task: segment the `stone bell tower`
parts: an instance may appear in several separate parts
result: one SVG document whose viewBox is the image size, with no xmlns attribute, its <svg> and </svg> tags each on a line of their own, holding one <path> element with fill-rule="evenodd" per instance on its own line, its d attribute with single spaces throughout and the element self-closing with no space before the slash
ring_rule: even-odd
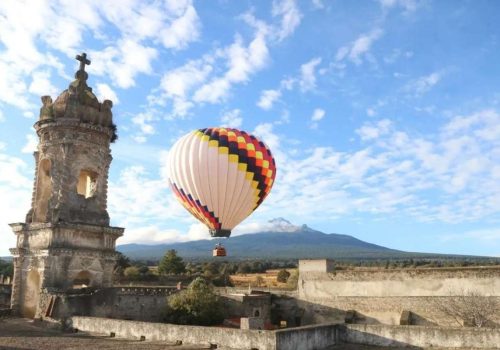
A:
<svg viewBox="0 0 500 350">
<path fill-rule="evenodd" d="M 80 61 L 80 67 L 75 75 L 75 79 L 53 103 L 51 96 L 43 96 L 39 119 L 34 126 L 39 138 L 38 150 L 34 153 L 36 167 L 31 208 L 24 223 L 10 224 L 17 237 L 17 247 L 10 250 L 14 258 L 14 276 L 12 296 L 12 311 L 27 317 L 38 317 L 42 312 L 41 296 L 44 290 L 53 290 L 61 292 L 80 287 L 111 287 L 113 269 L 116 261 L 115 242 L 123 233 L 124 228 L 110 227 L 107 206 L 108 172 L 112 160 L 110 143 L 116 140 L 116 127 L 113 123 L 110 99 L 100 103 L 87 84 L 88 75 L 84 66 L 91 63 L 84 53 L 75 57 Z"/>
</svg>

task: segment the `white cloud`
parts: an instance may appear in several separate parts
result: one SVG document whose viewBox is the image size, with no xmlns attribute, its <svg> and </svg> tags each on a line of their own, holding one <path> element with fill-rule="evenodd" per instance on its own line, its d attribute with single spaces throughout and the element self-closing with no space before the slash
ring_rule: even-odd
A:
<svg viewBox="0 0 500 350">
<path fill-rule="evenodd" d="M 257 101 L 257 106 L 265 110 L 270 110 L 273 106 L 273 105 L 281 96 L 281 91 L 279 90 L 275 90 L 269 89 L 271 90 L 263 90 L 260 97 L 258 103 Z"/>
<path fill-rule="evenodd" d="M 401 131 L 387 119 L 367 123 L 358 128 L 357 133 L 364 142 L 362 147 L 346 152 L 341 152 L 329 147 L 315 147 L 295 154 L 274 132 L 271 124 L 261 124 L 254 132 L 270 144 L 278 165 L 275 185 L 261 212 L 269 217 L 282 215 L 290 217 L 300 212 L 301 222 L 322 218 L 356 217 L 359 213 L 369 213 L 373 215 L 411 216 L 421 222 L 474 222 L 480 220 L 484 222 L 498 218 L 500 203 L 500 188 L 498 184 L 500 177 L 500 144 L 499 139 L 471 137 L 500 124 L 500 112 L 488 110 L 464 116 L 455 116 L 442 128 L 440 133 L 423 137 Z M 317 203 L 322 203 L 321 211 L 317 212 Z"/>
<path fill-rule="evenodd" d="M 380 6 L 381 4 L 382 9 L 386 10 L 391 9 L 397 7 L 401 7 L 404 11 L 407 15 L 408 14 L 413 12 L 418 8 L 420 0 L 379 0 Z"/>
<path fill-rule="evenodd" d="M 365 123 L 363 126 L 356 130 L 356 133 L 360 136 L 363 141 L 371 140 L 387 134 L 390 130 L 392 124 L 390 120 L 384 119 L 374 123 Z"/>
<path fill-rule="evenodd" d="M 200 35 L 200 27 L 201 25 L 196 10 L 190 3 L 185 9 L 181 16 L 173 20 L 171 24 L 160 32 L 160 37 L 161 35 L 163 45 L 168 48 L 181 49 L 185 48 L 189 43 L 197 40 Z"/>
<path fill-rule="evenodd" d="M 321 1 L 323 0 L 312 0 L 312 1 L 314 8 L 319 9 L 323 9 L 325 7 L 323 2 Z"/>
<path fill-rule="evenodd" d="M 138 74 L 152 74 L 152 62 L 159 53 L 150 44 L 162 43 L 164 47 L 172 49 L 183 49 L 190 43 L 198 39 L 201 25 L 196 11 L 191 1 L 178 2 L 174 1 L 157 2 L 153 1 L 129 0 L 117 6 L 112 2 L 101 2 L 97 0 L 78 2 L 61 0 L 48 3 L 42 2 L 3 1 L 0 5 L 0 29 L 0 43 L 6 48 L 0 58 L 0 88 L 2 92 L 0 100 L 24 110 L 29 110 L 35 107 L 28 92 L 37 95 L 53 94 L 55 90 L 50 81 L 52 69 L 57 71 L 59 75 L 67 79 L 63 64 L 56 58 L 55 53 L 74 57 L 77 48 L 82 47 L 83 36 L 90 35 L 106 48 L 89 52 L 94 63 L 87 69 L 93 74 L 109 76 L 119 87 L 128 88 L 135 85 L 135 80 Z M 43 54 L 38 50 L 42 45 L 46 46 Z"/>
<path fill-rule="evenodd" d="M 276 218 L 264 222 L 262 221 L 254 221 L 244 222 L 236 227 L 236 228 L 232 234 L 232 236 L 236 236 L 244 234 L 258 233 L 267 232 L 279 232 L 294 233 L 299 231 L 305 229 L 305 227 L 292 224 L 291 222 L 283 218 Z"/>
<path fill-rule="evenodd" d="M 126 234 L 120 239 L 119 244 L 135 243 L 150 244 L 170 243 L 212 239 L 206 226 L 200 223 L 192 223 L 187 231 L 169 228 L 163 228 L 156 225 L 152 225 L 143 227 L 139 227 L 131 229 L 127 229 Z"/>
<path fill-rule="evenodd" d="M 232 45 L 225 49 L 224 55 L 227 60 L 228 70 L 221 76 L 215 77 L 209 82 L 201 86 L 193 95 L 193 101 L 198 102 L 218 103 L 226 99 L 233 84 L 247 82 L 251 75 L 263 68 L 269 59 L 269 53 L 264 32 L 258 31 L 252 41 L 245 47 L 242 37 L 238 35 Z"/>
<path fill-rule="evenodd" d="M 315 109 L 312 116 L 311 117 L 311 121 L 318 121 L 322 120 L 325 115 L 325 111 L 322 109 L 319 108 Z"/>
<path fill-rule="evenodd" d="M 24 217 L 29 209 L 31 197 L 32 182 L 31 175 L 31 171 L 25 162 L 18 158 L 10 156 L 4 153 L 5 148 L 5 144 L 0 144 L 0 199 L 0 227 L 4 233 L 2 239 L 2 243 L 0 247 L 0 256 L 9 255 L 8 248 L 15 247 L 15 236 L 7 225 L 14 222 L 20 222 L 24 221 Z"/>
<path fill-rule="evenodd" d="M 172 101 L 173 105 L 171 117 L 184 117 L 196 103 L 206 103 L 215 104 L 220 103 L 227 99 L 234 85 L 248 82 L 253 74 L 264 68 L 269 59 L 269 50 L 267 44 L 267 27 L 256 25 L 254 36 L 247 44 L 241 35 L 236 35 L 234 42 L 229 46 L 219 49 L 196 60 L 191 60 L 184 65 L 168 72 L 162 77 L 160 96 L 153 96 L 149 99 L 155 104 L 164 105 L 166 100 Z M 222 66 L 228 67 L 224 72 L 215 71 L 214 67 Z M 244 18 L 255 20 L 251 15 L 247 14 Z"/>
<path fill-rule="evenodd" d="M 443 72 L 437 71 L 425 76 L 420 77 L 412 81 L 405 86 L 405 90 L 414 94 L 418 96 L 422 95 L 430 90 L 437 84 L 440 82 L 443 76 Z"/>
<path fill-rule="evenodd" d="M 324 110 L 320 108 L 316 108 L 313 113 L 310 119 L 311 119 L 311 129 L 317 129 L 318 125 L 318 122 L 322 120 L 323 119 L 325 115 L 325 111 Z"/>
<path fill-rule="evenodd" d="M 51 84 L 51 75 L 49 71 L 38 71 L 32 73 L 32 81 L 29 86 L 28 91 L 33 94 L 40 96 L 48 95 L 52 96 L 57 93 L 56 87 Z"/>
<path fill-rule="evenodd" d="M 383 32 L 380 28 L 374 28 L 371 32 L 367 33 L 361 35 L 349 45 L 341 47 L 337 52 L 336 57 L 337 62 L 343 61 L 344 59 L 348 59 L 357 65 L 360 65 L 363 61 L 363 56 L 366 56 L 369 52 L 374 42 L 382 36 Z"/>
<path fill-rule="evenodd" d="M 442 236 L 441 239 L 444 242 L 470 240 L 474 240 L 474 242 L 480 241 L 483 243 L 491 245 L 492 244 L 498 244 L 500 241 L 500 229 L 496 228 L 489 228 L 487 229 L 471 230 L 463 233 L 457 234 L 450 234 Z"/>
<path fill-rule="evenodd" d="M 189 93 L 197 86 L 205 81 L 213 69 L 212 64 L 213 59 L 211 56 L 207 56 L 202 59 L 189 61 L 184 65 L 182 66 L 167 72 L 163 75 L 160 86 L 164 92 L 164 97 L 172 100 L 173 105 L 172 116 L 177 117 L 185 117 L 193 104 L 189 99 Z"/>
<path fill-rule="evenodd" d="M 235 109 L 225 112 L 221 118 L 221 126 L 223 126 L 233 128 L 240 128 L 243 122 L 243 119 L 241 115 L 241 110 L 238 109 Z"/>
<path fill-rule="evenodd" d="M 315 70 L 317 66 L 322 62 L 321 58 L 317 57 L 302 65 L 300 71 L 301 69 L 301 75 L 299 83 L 302 91 L 307 91 L 316 88 L 316 79 Z"/>
<path fill-rule="evenodd" d="M 273 0 L 272 15 L 276 17 L 281 17 L 281 26 L 277 32 L 278 38 L 280 41 L 292 34 L 301 22 L 302 15 L 299 9 L 295 0 Z"/>
<path fill-rule="evenodd" d="M 89 51 L 92 58 L 92 63 L 87 70 L 92 74 L 95 74 L 100 76 L 109 75 L 110 79 L 115 82 L 118 87 L 125 88 L 129 88 L 135 85 L 135 78 L 139 73 L 148 74 L 152 73 L 151 61 L 158 56 L 158 51 L 154 48 L 146 46 L 129 39 L 119 40 L 116 46 L 109 46 L 101 51 Z"/>
<path fill-rule="evenodd" d="M 149 225 L 152 222 L 164 222 L 169 219 L 176 218 L 185 220 L 187 217 L 185 210 L 176 200 L 169 187 L 168 179 L 158 174 L 149 174 L 144 167 L 138 166 L 132 166 L 126 168 L 120 172 L 118 181 L 114 181 L 110 182 L 109 191 L 109 199 L 108 203 L 111 217 L 121 226 L 129 228 L 136 228 Z"/>
<path fill-rule="evenodd" d="M 36 151 L 38 143 L 38 138 L 36 135 L 32 134 L 27 134 L 29 135 L 26 135 L 27 142 L 20 152 L 24 153 L 28 153 L 30 154 Z"/>
<path fill-rule="evenodd" d="M 119 99 L 117 95 L 108 84 L 103 83 L 99 83 L 95 86 L 97 86 L 97 97 L 102 101 L 106 100 L 111 100 L 115 106 L 116 105 L 119 104 Z"/>
<path fill-rule="evenodd" d="M 142 143 L 146 141 L 146 135 L 151 135 L 155 134 L 156 130 L 152 123 L 153 122 L 158 120 L 153 111 L 149 111 L 147 112 L 143 112 L 138 114 L 132 118 L 132 122 L 139 127 L 140 133 L 134 137 L 138 143 Z"/>
<path fill-rule="evenodd" d="M 31 111 L 25 111 L 24 113 L 23 111 L 23 116 L 29 119 L 31 119 L 35 117 L 35 114 Z"/>
</svg>

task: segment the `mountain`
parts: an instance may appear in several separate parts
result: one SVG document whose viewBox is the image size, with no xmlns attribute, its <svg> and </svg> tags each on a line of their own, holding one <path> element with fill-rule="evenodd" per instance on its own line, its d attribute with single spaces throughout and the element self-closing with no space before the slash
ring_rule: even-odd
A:
<svg viewBox="0 0 500 350">
<path fill-rule="evenodd" d="M 351 236 L 333 233 L 327 234 L 310 228 L 306 225 L 296 226 L 284 219 L 280 218 L 269 221 L 268 225 L 264 225 L 266 230 L 258 233 L 247 234 L 219 240 L 201 240 L 179 243 L 150 245 L 140 244 L 127 244 L 118 246 L 117 250 L 134 259 L 142 259 L 155 260 L 161 258 L 168 249 L 175 249 L 182 258 L 211 258 L 211 252 L 215 244 L 221 241 L 228 251 L 228 257 L 239 259 L 248 258 L 259 258 L 264 259 L 268 258 L 287 259 L 310 258 L 350 258 L 354 259 L 375 258 L 408 257 L 410 253 L 391 249 L 363 241 Z M 416 253 L 411 256 L 419 255 Z"/>
</svg>

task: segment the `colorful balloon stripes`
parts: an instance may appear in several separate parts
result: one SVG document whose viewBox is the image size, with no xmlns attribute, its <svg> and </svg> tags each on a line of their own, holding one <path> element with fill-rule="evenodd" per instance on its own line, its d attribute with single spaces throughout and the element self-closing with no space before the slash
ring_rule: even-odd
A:
<svg viewBox="0 0 500 350">
<path fill-rule="evenodd" d="M 240 130 L 228 128 L 208 128 L 196 130 L 182 137 L 172 148 L 169 155 L 169 165 L 170 183 L 173 191 L 178 199 L 188 211 L 207 226 L 213 236 L 229 236 L 232 229 L 249 215 L 260 205 L 270 192 L 276 176 L 276 164 L 271 152 L 265 144 L 252 135 Z"/>
</svg>

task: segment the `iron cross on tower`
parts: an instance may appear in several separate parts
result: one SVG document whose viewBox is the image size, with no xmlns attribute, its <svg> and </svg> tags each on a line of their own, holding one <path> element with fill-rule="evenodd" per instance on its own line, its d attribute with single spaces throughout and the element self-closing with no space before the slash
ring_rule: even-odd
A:
<svg viewBox="0 0 500 350">
<path fill-rule="evenodd" d="M 77 55 L 76 58 L 76 60 L 80 61 L 80 65 L 79 70 L 81 71 L 85 71 L 85 65 L 90 65 L 91 63 L 91 61 L 87 59 L 87 54 L 85 53 L 80 54 L 82 55 Z"/>
</svg>

